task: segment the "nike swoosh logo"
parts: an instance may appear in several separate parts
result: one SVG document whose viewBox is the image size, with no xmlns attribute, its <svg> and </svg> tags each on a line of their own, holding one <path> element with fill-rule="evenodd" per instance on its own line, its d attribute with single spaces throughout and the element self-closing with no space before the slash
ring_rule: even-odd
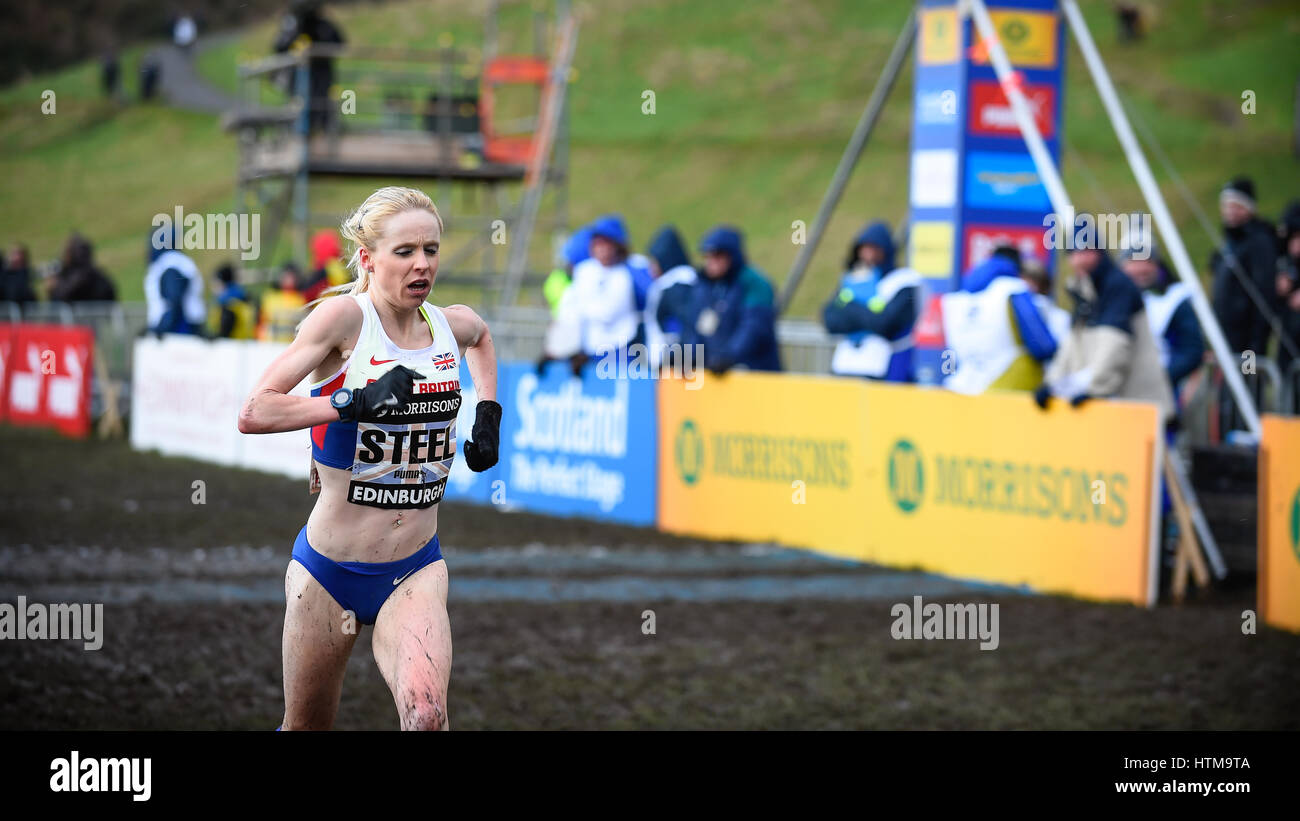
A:
<svg viewBox="0 0 1300 821">
<path fill-rule="evenodd" d="M 415 570 L 411 570 L 402 576 L 393 581 L 393 586 L 397 586 L 406 578 L 412 574 Z"/>
<path fill-rule="evenodd" d="M 377 361 L 373 355 L 372 356 L 369 362 L 373 365 L 379 365 L 393 362 L 397 361 L 396 359 L 382 360 Z"/>
</svg>

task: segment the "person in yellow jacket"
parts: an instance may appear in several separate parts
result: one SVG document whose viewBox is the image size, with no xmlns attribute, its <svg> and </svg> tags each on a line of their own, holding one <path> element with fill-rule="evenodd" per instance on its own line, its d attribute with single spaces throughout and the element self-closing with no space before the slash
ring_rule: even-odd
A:
<svg viewBox="0 0 1300 821">
<path fill-rule="evenodd" d="M 261 340 L 288 342 L 293 341 L 296 327 L 303 316 L 306 301 L 299 289 L 299 279 L 297 270 L 293 263 L 288 263 L 283 267 L 277 288 L 268 288 L 262 295 L 260 306 L 260 320 L 257 337 Z"/>
</svg>

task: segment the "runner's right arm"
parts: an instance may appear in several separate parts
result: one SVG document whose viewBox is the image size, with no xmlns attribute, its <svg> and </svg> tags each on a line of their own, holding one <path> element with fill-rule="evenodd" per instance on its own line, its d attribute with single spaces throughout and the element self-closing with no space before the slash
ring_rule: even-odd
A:
<svg viewBox="0 0 1300 821">
<path fill-rule="evenodd" d="M 353 338 L 358 334 L 362 323 L 361 307 L 352 299 L 328 299 L 316 307 L 307 317 L 294 341 L 269 366 L 242 406 L 238 419 L 238 429 L 243 433 L 271 433 L 303 429 L 340 420 L 339 413 L 332 407 L 329 396 L 309 397 L 287 395 L 349 338 Z"/>
</svg>

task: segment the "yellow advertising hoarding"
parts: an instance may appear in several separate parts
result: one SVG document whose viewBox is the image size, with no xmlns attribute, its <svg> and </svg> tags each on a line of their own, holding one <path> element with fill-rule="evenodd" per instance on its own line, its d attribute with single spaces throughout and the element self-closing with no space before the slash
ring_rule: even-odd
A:
<svg viewBox="0 0 1300 821">
<path fill-rule="evenodd" d="M 680 381 L 662 381 L 659 390 L 659 527 L 667 531 L 713 538 L 770 541 L 864 561 L 1089 598 L 1153 605 L 1157 593 L 1155 527 L 1158 496 L 1152 477 L 1163 451 L 1156 408 L 1145 404 L 1097 401 L 1076 409 L 1055 401 L 1048 412 L 1040 411 L 1026 393 L 1006 393 L 969 397 L 938 390 L 843 379 L 735 372 L 721 378 L 707 377 L 697 391 Z"/>
<path fill-rule="evenodd" d="M 1257 592 L 1260 619 L 1266 623 L 1300 633 L 1300 419 L 1265 415 L 1262 419 L 1262 434 L 1259 463 L 1258 561 Z"/>
<path fill-rule="evenodd" d="M 1101 600 L 1123 600 L 1153 606 L 1156 596 L 1155 506 L 1159 503 L 1152 480 L 1162 444 L 1156 407 L 1139 403 L 1092 402 L 1076 410 L 1057 400 L 1041 412 L 1026 393 L 1010 392 L 968 396 L 907 386 L 876 384 L 867 387 L 867 494 L 860 507 L 867 527 L 863 559 L 889 565 L 912 566 L 945 574 Z"/>
<path fill-rule="evenodd" d="M 864 386 L 860 381 L 786 374 L 734 372 L 719 378 L 706 373 L 697 390 L 681 380 L 665 380 L 659 384 L 659 529 L 712 538 L 778 542 L 858 559 L 863 525 L 860 513 L 866 460 L 863 452 Z"/>
</svg>

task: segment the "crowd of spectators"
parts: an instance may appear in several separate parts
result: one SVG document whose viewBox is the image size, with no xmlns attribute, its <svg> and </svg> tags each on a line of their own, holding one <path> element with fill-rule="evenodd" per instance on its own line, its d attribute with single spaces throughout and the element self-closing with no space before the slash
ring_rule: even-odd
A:
<svg viewBox="0 0 1300 821">
<path fill-rule="evenodd" d="M 1059 305 L 1043 258 L 1006 245 L 962 274 L 956 290 L 928 294 L 924 277 L 898 262 L 895 238 L 887 224 L 876 220 L 854 235 L 836 285 L 820 314 L 826 331 L 837 339 L 830 369 L 839 375 L 893 382 L 916 382 L 921 371 L 918 328 L 932 327 L 942 343 L 938 382 L 963 394 L 1006 389 L 1030 391 L 1043 408 L 1053 396 L 1077 406 L 1097 396 L 1154 401 L 1171 421 L 1179 408 L 1179 390 L 1204 361 L 1208 347 L 1186 283 L 1180 281 L 1151 237 L 1121 251 L 1081 247 L 1067 252 L 1066 305 Z M 633 252 L 623 218 L 611 213 L 574 232 L 565 247 L 563 263 L 545 280 L 544 293 L 553 315 L 542 360 L 568 359 L 577 373 L 586 363 L 644 344 L 654 368 L 671 364 L 683 345 L 700 346 L 703 367 L 719 375 L 733 369 L 782 370 L 775 330 L 777 313 L 772 282 L 748 260 L 740 230 L 723 224 L 706 232 L 697 243 L 698 261 L 693 263 L 679 232 L 671 225 L 656 231 L 643 256 Z M 1239 176 L 1223 186 L 1218 200 L 1224 235 L 1208 261 L 1209 295 L 1218 322 L 1234 355 L 1274 356 L 1284 374 L 1300 354 L 1300 200 L 1288 205 L 1277 228 L 1257 214 L 1253 181 Z"/>
<path fill-rule="evenodd" d="M 1153 400 L 1171 419 L 1179 406 L 1179 388 L 1203 363 L 1208 347 L 1187 286 L 1173 272 L 1153 241 L 1114 256 L 1104 249 L 1079 249 L 1068 252 L 1067 307 L 1055 303 L 1053 283 L 1041 259 L 1004 246 L 962 274 L 957 290 L 928 294 L 925 279 L 899 262 L 895 238 L 886 222 L 873 221 L 854 236 L 832 293 L 820 312 L 826 331 L 838 339 L 831 362 L 835 374 L 891 382 L 915 382 L 921 370 L 918 327 L 930 327 L 942 341 L 938 381 L 954 391 L 1025 390 L 1045 407 L 1052 396 L 1077 405 L 1097 396 Z M 691 248 L 672 224 L 661 227 L 638 254 L 622 216 L 608 213 L 575 231 L 563 249 L 563 263 L 547 277 L 542 289 L 552 315 L 541 360 L 567 360 L 576 373 L 589 363 L 642 345 L 652 367 L 675 366 L 688 345 L 700 358 L 687 360 L 718 375 L 737 368 L 774 372 L 783 369 L 776 333 L 777 309 L 773 284 L 750 260 L 739 228 L 715 225 Z M 1276 227 L 1258 214 L 1253 181 L 1239 176 L 1223 186 L 1218 201 L 1224 236 L 1208 260 L 1209 296 L 1228 346 L 1235 355 L 1273 356 L 1284 375 L 1300 357 L 1300 199 L 1287 205 Z M 149 236 L 144 283 L 150 332 L 289 341 L 309 304 L 349 279 L 337 233 L 325 230 L 310 238 L 311 266 L 306 274 L 293 262 L 283 265 L 272 282 L 254 290 L 241 286 L 236 268 L 228 262 L 215 271 L 211 304 L 199 268 L 170 237 Z M 59 259 L 37 273 L 23 244 L 0 254 L 0 301 L 24 306 L 42 299 L 71 303 L 116 301 L 114 282 L 95 262 L 92 243 L 74 232 Z"/>
<path fill-rule="evenodd" d="M 781 366 L 775 331 L 776 312 L 774 290 L 767 276 L 747 260 L 742 233 L 732 226 L 719 225 L 705 233 L 698 243 L 699 265 L 693 266 L 679 231 L 671 225 L 658 229 L 644 255 L 630 253 L 630 236 L 621 217 L 610 213 L 576 231 L 564 251 L 564 266 L 553 271 L 543 286 L 554 320 L 546 336 L 543 360 L 569 360 L 577 374 L 588 362 L 627 351 L 634 345 L 642 347 L 653 366 L 676 365 L 675 357 L 687 346 L 702 353 L 702 366 L 719 375 L 737 367 L 778 372 Z"/>
<path fill-rule="evenodd" d="M 342 245 L 335 231 L 323 230 L 313 236 L 310 243 L 312 266 L 305 275 L 294 261 L 280 267 L 274 282 L 251 290 L 239 282 L 239 272 L 232 262 L 222 263 L 212 275 L 212 299 L 208 295 L 209 286 L 196 263 L 179 244 L 175 231 L 151 230 L 146 244 L 143 281 L 147 332 L 196 335 L 212 338 L 256 339 L 290 341 L 309 304 L 323 297 L 327 289 L 351 280 L 342 258 Z M 35 271 L 26 245 L 16 244 L 0 256 L 0 303 L 9 303 L 22 315 L 32 315 L 36 303 L 111 303 L 119 299 L 114 281 L 95 261 L 92 243 L 76 232 L 67 241 L 60 258 Z"/>
<path fill-rule="evenodd" d="M 16 243 L 7 253 L 0 252 L 0 302 L 14 304 L 21 310 L 40 301 L 72 303 L 114 301 L 117 297 L 114 281 L 95 263 L 93 247 L 89 240 L 75 232 L 66 241 L 61 256 L 38 271 L 33 267 L 28 246 Z"/>
</svg>

